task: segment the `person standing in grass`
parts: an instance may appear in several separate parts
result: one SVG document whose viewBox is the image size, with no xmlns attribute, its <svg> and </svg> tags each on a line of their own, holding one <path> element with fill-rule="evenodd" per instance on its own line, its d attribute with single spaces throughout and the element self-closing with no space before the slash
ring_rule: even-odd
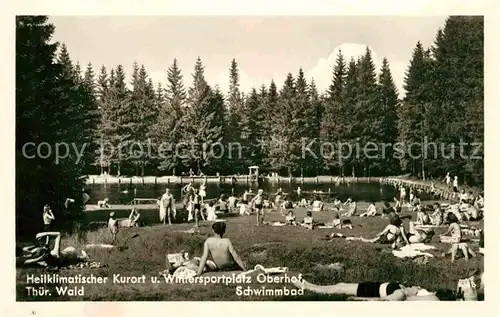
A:
<svg viewBox="0 0 500 317">
<path fill-rule="evenodd" d="M 44 206 L 43 213 L 42 218 L 43 216 L 44 227 L 44 231 L 46 232 L 50 231 L 52 226 L 52 222 L 55 220 L 55 216 L 53 214 L 49 205 L 48 204 Z"/>
<path fill-rule="evenodd" d="M 115 242 L 117 234 L 119 229 L 118 226 L 118 221 L 114 218 L 115 214 L 116 213 L 112 212 L 109 214 L 108 225 L 108 229 L 111 235 L 112 239 L 111 245 L 112 244 Z"/>
<path fill-rule="evenodd" d="M 406 190 L 404 186 L 402 184 L 400 187 L 400 201 L 402 207 L 405 204 Z"/>
<path fill-rule="evenodd" d="M 451 188 L 451 177 L 449 172 L 448 171 L 444 179 L 444 180 L 448 188 Z"/>
<path fill-rule="evenodd" d="M 257 216 L 256 221 L 257 219 L 257 226 L 263 224 L 264 220 L 264 214 L 263 203 L 264 199 L 263 194 L 263 190 L 259 189 L 256 196 L 254 197 L 250 203 L 250 204 L 254 209 L 256 212 Z"/>
<path fill-rule="evenodd" d="M 168 217 L 168 222 L 170 226 L 171 224 L 171 215 L 173 212 L 174 199 L 168 188 L 166 188 L 165 192 L 162 196 L 160 200 L 160 221 L 164 224 L 162 225 L 166 225 L 166 221 Z"/>
<path fill-rule="evenodd" d="M 206 196 L 206 181 L 205 179 L 201 185 L 200 184 L 199 191 L 199 195 L 201 199 L 201 204 L 205 203 L 204 202 L 204 200 Z"/>
<path fill-rule="evenodd" d="M 453 198 L 455 198 L 455 196 L 459 193 L 458 184 L 458 176 L 455 176 L 453 182 Z"/>
<path fill-rule="evenodd" d="M 205 218 L 201 210 L 201 205 L 200 201 L 201 199 L 199 194 L 197 190 L 196 189 L 193 191 L 193 195 L 191 197 L 191 204 L 193 209 L 195 221 L 195 227 L 198 227 L 199 225 L 199 218 L 201 215 L 202 220 L 205 221 Z"/>
</svg>

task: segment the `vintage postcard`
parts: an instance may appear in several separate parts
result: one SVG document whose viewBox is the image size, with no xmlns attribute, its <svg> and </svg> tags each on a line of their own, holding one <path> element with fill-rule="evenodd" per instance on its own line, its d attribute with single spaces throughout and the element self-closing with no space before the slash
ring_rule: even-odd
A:
<svg viewBox="0 0 500 317">
<path fill-rule="evenodd" d="M 485 15 L 455 14 L 441 10 L 439 14 L 317 15 L 175 15 L 161 12 L 156 15 L 15 14 L 15 27 L 15 301 L 26 306 L 25 315 L 37 315 L 36 302 L 94 302 L 287 301 L 291 302 L 418 301 L 485 301 L 491 294 L 485 294 L 485 195 Z"/>
</svg>

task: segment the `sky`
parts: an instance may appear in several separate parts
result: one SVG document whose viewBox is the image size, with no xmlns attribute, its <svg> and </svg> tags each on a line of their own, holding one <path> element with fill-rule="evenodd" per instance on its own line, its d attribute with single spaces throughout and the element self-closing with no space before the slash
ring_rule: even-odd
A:
<svg viewBox="0 0 500 317">
<path fill-rule="evenodd" d="M 444 26 L 446 16 L 288 16 L 219 16 L 51 16 L 50 20 L 56 28 L 53 40 L 66 44 L 72 60 L 80 63 L 83 69 L 91 61 L 97 74 L 103 64 L 108 70 L 122 63 L 129 79 L 134 61 L 144 65 L 154 83 L 166 84 L 166 71 L 176 57 L 184 78 L 186 88 L 192 84 L 192 73 L 197 56 L 201 58 L 205 67 L 205 78 L 211 86 L 218 85 L 223 92 L 228 92 L 230 63 L 233 58 L 238 62 L 240 74 L 240 88 L 247 93 L 252 87 L 258 88 L 263 84 L 267 85 L 274 79 L 278 87 L 281 87 L 288 72 L 295 76 L 301 66 L 309 80 L 313 77 L 321 93 L 330 85 L 332 72 L 339 49 L 347 59 L 364 54 L 367 46 L 371 49 L 378 74 L 384 56 L 388 59 L 394 80 L 400 94 L 404 96 L 403 81 L 415 44 L 420 40 L 425 47 L 432 45 L 438 29 Z"/>
</svg>

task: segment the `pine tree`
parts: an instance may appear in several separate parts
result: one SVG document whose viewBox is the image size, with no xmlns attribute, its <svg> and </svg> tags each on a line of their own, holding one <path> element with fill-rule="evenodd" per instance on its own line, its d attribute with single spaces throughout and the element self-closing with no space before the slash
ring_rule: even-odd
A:
<svg viewBox="0 0 500 317">
<path fill-rule="evenodd" d="M 227 104 L 228 108 L 227 115 L 228 128 L 224 139 L 226 144 L 241 145 L 235 147 L 229 146 L 229 150 L 230 150 L 228 162 L 232 169 L 233 174 L 238 171 L 244 172 L 242 159 L 241 147 L 242 139 L 241 131 L 245 129 L 239 125 L 248 119 L 240 117 L 244 106 L 244 98 L 240 89 L 238 64 L 235 59 L 232 59 L 229 71 L 229 91 L 227 99 Z"/>
<path fill-rule="evenodd" d="M 395 157 L 394 148 L 394 144 L 396 144 L 398 136 L 397 123 L 398 92 L 392 76 L 387 58 L 384 58 L 382 62 L 379 78 L 379 103 L 383 112 L 383 117 L 381 129 L 382 134 L 380 140 L 384 144 L 390 145 L 381 154 L 380 174 L 395 175 L 399 172 L 395 167 L 399 164 Z"/>
<path fill-rule="evenodd" d="M 81 190 L 85 183 L 85 171 L 89 166 L 92 155 L 84 149 L 91 140 L 94 122 L 88 113 L 93 106 L 91 96 L 71 75 L 71 61 L 61 64 L 56 59 L 57 43 L 51 43 L 54 27 L 45 16 L 16 16 L 16 220 L 16 234 L 20 236 L 37 232 L 41 226 L 40 212 L 45 204 L 50 204 L 57 218 L 55 225 L 61 230 L 70 228 L 68 221 L 74 221 L 84 214 Z M 69 149 L 67 157 L 57 160 L 52 156 L 45 159 L 38 157 L 32 157 L 34 149 L 25 148 L 26 142 L 57 144 L 73 145 L 79 149 L 83 149 L 83 157 L 78 156 Z M 75 198 L 74 208 L 67 210 L 63 205 L 66 197 Z"/>
<path fill-rule="evenodd" d="M 279 98 L 277 104 L 273 121 L 273 139 L 270 145 L 269 161 L 272 169 L 277 172 L 286 172 L 290 177 L 293 171 L 301 168 L 296 165 L 296 160 L 290 159 L 292 154 L 291 152 L 292 148 L 291 142 L 297 142 L 297 140 L 292 140 L 291 137 L 292 134 L 290 126 L 293 120 L 293 110 L 295 106 L 296 91 L 295 86 L 295 81 L 291 73 L 288 73 L 283 86 L 279 94 Z"/>
<path fill-rule="evenodd" d="M 130 111 L 129 100 L 129 92 L 126 86 L 125 79 L 125 73 L 122 65 L 118 65 L 115 69 L 111 71 L 110 78 L 110 83 L 108 103 L 104 110 L 103 116 L 104 122 L 102 131 L 106 142 L 113 148 L 113 153 L 109 153 L 111 164 L 116 167 L 116 171 L 118 176 L 122 175 L 122 167 L 127 161 L 130 151 L 131 143 L 133 139 L 132 130 L 134 124 L 133 120 L 135 113 Z"/>
<path fill-rule="evenodd" d="M 376 157 L 364 150 L 367 146 L 368 142 L 373 142 L 380 146 L 381 134 L 380 128 L 382 125 L 383 117 L 383 113 L 377 99 L 377 86 L 375 70 L 375 66 L 371 55 L 371 51 L 367 46 L 365 54 L 358 62 L 357 73 L 359 84 L 356 94 L 354 110 L 356 115 L 357 120 L 354 120 L 353 128 L 352 132 L 356 138 L 356 142 L 361 150 L 356 156 L 355 161 L 356 175 L 370 176 L 370 168 L 380 173 L 380 167 L 379 163 L 380 157 L 380 152 L 378 152 Z"/>
<path fill-rule="evenodd" d="M 329 171 L 333 168 L 339 168 L 339 174 L 342 174 L 342 165 L 339 159 L 339 149 L 337 145 L 342 140 L 345 133 L 346 125 L 350 121 L 344 112 L 344 105 L 343 100 L 347 83 L 347 73 L 348 69 L 341 51 L 339 51 L 333 71 L 333 75 L 332 82 L 327 92 L 324 114 L 322 118 L 321 129 L 321 138 L 325 144 L 324 149 L 324 162 L 325 166 Z M 354 79 L 355 64 L 353 64 L 352 74 L 351 80 Z M 334 143 L 333 147 L 327 145 Z"/>
</svg>

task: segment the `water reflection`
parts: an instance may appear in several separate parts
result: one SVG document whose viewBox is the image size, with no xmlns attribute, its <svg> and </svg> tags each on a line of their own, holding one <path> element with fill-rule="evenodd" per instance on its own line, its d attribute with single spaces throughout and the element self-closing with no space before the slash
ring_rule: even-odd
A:
<svg viewBox="0 0 500 317">
<path fill-rule="evenodd" d="M 218 197 L 222 194 L 229 194 L 234 190 L 235 195 L 240 196 L 247 188 L 255 191 L 261 187 L 268 194 L 274 194 L 280 187 L 284 192 L 293 194 L 300 185 L 303 194 L 307 196 L 315 195 L 311 191 L 321 191 L 326 194 L 321 196 L 322 200 L 328 201 L 338 196 L 342 201 L 350 197 L 357 201 L 374 201 L 391 200 L 398 195 L 397 191 L 393 186 L 384 184 L 374 183 L 331 184 L 301 183 L 276 183 L 264 182 L 259 184 L 255 183 L 237 183 L 233 185 L 226 183 L 207 183 L 207 198 L 213 198 Z M 129 202 L 136 198 L 158 198 L 164 193 L 165 188 L 169 188 L 174 195 L 176 199 L 180 199 L 181 193 L 181 188 L 186 184 L 97 184 L 86 187 L 92 197 L 88 204 L 95 204 L 98 200 L 108 197 L 111 204 L 124 204 Z M 428 200 L 433 198 L 422 194 L 420 195 L 421 200 Z M 198 187 L 199 183 L 194 185 Z"/>
</svg>

